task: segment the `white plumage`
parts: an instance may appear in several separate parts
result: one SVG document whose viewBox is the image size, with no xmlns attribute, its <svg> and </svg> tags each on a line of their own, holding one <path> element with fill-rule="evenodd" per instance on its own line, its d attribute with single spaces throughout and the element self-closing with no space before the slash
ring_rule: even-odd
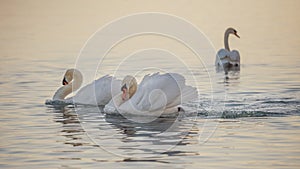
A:
<svg viewBox="0 0 300 169">
<path fill-rule="evenodd" d="M 75 96 L 72 97 L 67 99 L 68 100 L 72 101 L 75 103 L 91 105 L 106 105 L 113 98 L 111 97 L 115 95 L 119 92 L 119 88 L 121 81 L 116 79 L 112 76 L 106 75 L 96 80 L 80 89 Z"/>
<path fill-rule="evenodd" d="M 113 113 L 117 111 L 120 113 L 124 113 L 142 115 L 150 115 L 167 114 L 174 113 L 178 112 L 178 106 L 183 103 L 196 99 L 198 95 L 196 88 L 189 86 L 185 85 L 185 78 L 177 73 L 170 73 L 162 74 L 157 73 L 145 76 L 140 84 L 137 88 L 136 92 L 132 95 L 130 99 L 126 100 L 121 99 L 122 94 L 117 95 L 111 100 L 109 104 L 105 106 L 104 111 L 108 113 Z M 123 85 L 130 84 L 123 80 Z"/>
<path fill-rule="evenodd" d="M 106 75 L 100 78 L 81 88 L 74 97 L 66 98 L 66 96 L 80 88 L 83 79 L 82 75 L 80 71 L 76 69 L 68 69 L 65 74 L 63 80 L 63 86 L 58 89 L 55 93 L 52 100 L 47 100 L 45 104 L 75 104 L 98 105 L 106 105 L 112 98 L 115 95 L 119 92 L 119 88 L 121 81 L 111 76 Z"/>
</svg>

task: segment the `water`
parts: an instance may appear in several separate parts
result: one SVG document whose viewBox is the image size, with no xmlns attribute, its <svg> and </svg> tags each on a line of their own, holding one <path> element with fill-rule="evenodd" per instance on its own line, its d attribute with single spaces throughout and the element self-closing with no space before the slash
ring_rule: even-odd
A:
<svg viewBox="0 0 300 169">
<path fill-rule="evenodd" d="M 197 1 L 187 3 L 183 2 L 167 7 L 159 3 L 130 5 L 126 4 L 74 4 L 71 10 L 68 2 L 61 3 L 26 1 L 28 2 L 1 2 L 0 18 L 2 30 L 0 34 L 1 41 L 0 94 L 1 115 L 0 168 L 133 168 L 142 166 L 148 168 L 299 168 L 300 152 L 300 85 L 299 69 L 300 60 L 298 47 L 300 43 L 298 1 L 255 1 L 243 2 L 235 1 L 213 2 L 202 4 Z M 214 57 L 206 66 L 214 78 L 211 84 L 201 64 L 192 68 L 202 80 L 197 85 L 200 92 L 200 101 L 195 103 L 201 105 L 196 118 L 194 113 L 188 111 L 186 116 L 177 118 L 172 117 L 160 118 L 148 124 L 136 123 L 115 115 L 109 116 L 99 112 L 100 107 L 79 106 L 67 105 L 63 106 L 45 105 L 45 100 L 50 99 L 60 84 L 65 69 L 73 67 L 80 49 L 91 34 L 108 22 L 124 15 L 145 11 L 161 11 L 174 14 L 186 18 L 201 29 L 218 49 L 222 46 L 223 31 L 230 25 L 237 29 L 242 39 L 231 38 L 230 45 L 240 51 L 242 59 L 241 71 L 225 75 L 214 70 Z M 186 57 L 188 64 L 194 61 L 181 44 L 176 43 L 169 39 L 155 36 L 145 36 L 131 39 L 113 49 L 105 63 L 97 72 L 97 77 L 114 70 L 115 65 L 127 55 L 137 49 L 155 45 Z M 147 63 L 165 67 L 172 71 L 180 71 L 181 67 L 176 67 L 166 60 L 157 62 L 148 59 Z M 127 65 L 118 76 L 132 73 L 135 69 Z M 211 102 L 212 94 L 209 85 L 213 85 L 214 102 Z M 87 5 L 87 9 L 82 9 L 82 5 Z M 93 64 L 92 59 L 85 64 Z M 191 77 L 187 74 L 188 83 Z"/>
</svg>

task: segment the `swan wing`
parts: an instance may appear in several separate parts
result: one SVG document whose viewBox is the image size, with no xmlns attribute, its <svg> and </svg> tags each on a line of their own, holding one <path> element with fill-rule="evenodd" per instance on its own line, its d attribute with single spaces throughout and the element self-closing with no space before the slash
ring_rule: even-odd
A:
<svg viewBox="0 0 300 169">
<path fill-rule="evenodd" d="M 186 86 L 184 77 L 176 73 L 171 73 L 161 74 L 157 73 L 152 75 L 146 75 L 138 87 L 137 92 L 133 95 L 131 99 L 119 106 L 119 111 L 127 112 L 146 113 L 157 111 L 165 110 L 165 109 L 177 106 L 184 102 L 190 101 L 191 100 L 197 98 L 198 94 L 196 89 L 190 86 Z"/>
<path fill-rule="evenodd" d="M 236 50 L 232 50 L 230 53 L 230 57 L 231 61 L 236 62 L 240 62 L 240 55 L 238 51 Z"/>
<path fill-rule="evenodd" d="M 228 57 L 230 56 L 230 52 L 228 50 L 224 49 L 220 49 L 217 53 L 216 58 L 215 65 L 222 65 L 229 62 Z"/>
<path fill-rule="evenodd" d="M 116 95 L 121 83 L 121 81 L 111 76 L 107 75 L 96 80 L 80 89 L 77 93 L 72 99 L 73 99 L 75 103 L 85 104 L 94 105 L 104 105 L 108 103 L 114 95 Z"/>
</svg>

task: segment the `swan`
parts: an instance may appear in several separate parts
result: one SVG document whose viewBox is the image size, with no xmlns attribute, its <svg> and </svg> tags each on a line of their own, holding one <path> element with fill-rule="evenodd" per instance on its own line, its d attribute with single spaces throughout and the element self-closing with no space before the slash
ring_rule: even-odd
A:
<svg viewBox="0 0 300 169">
<path fill-rule="evenodd" d="M 173 114 L 178 112 L 182 110 L 182 108 L 178 107 L 181 104 L 195 99 L 199 96 L 196 87 L 187 86 L 185 83 L 185 78 L 177 73 L 168 73 L 164 74 L 154 73 L 156 74 L 148 75 L 144 76 L 142 82 L 138 85 L 135 77 L 128 75 L 124 78 L 120 87 L 122 91 L 112 99 L 104 108 L 104 112 L 109 113 L 115 113 L 139 115 L 145 116 L 152 115 L 160 115 Z"/>
<path fill-rule="evenodd" d="M 233 28 L 229 28 L 225 31 L 224 40 L 225 49 L 221 49 L 217 52 L 215 64 L 218 67 L 223 66 L 223 68 L 229 68 L 234 67 L 239 68 L 240 64 L 240 55 L 238 51 L 236 50 L 234 50 L 230 51 L 228 40 L 230 34 L 232 34 L 239 38 L 241 37 L 237 34 L 237 31 Z"/>
<path fill-rule="evenodd" d="M 117 92 L 113 93 L 113 91 L 117 91 L 119 85 L 120 85 L 121 81 L 116 79 L 111 76 L 107 75 L 100 78 L 85 86 L 78 91 L 77 94 L 72 97 L 64 98 L 71 93 L 79 89 L 83 81 L 83 77 L 80 71 L 76 69 L 69 69 L 65 72 L 64 77 L 62 82 L 63 86 L 58 89 L 53 96 L 52 100 L 46 100 L 46 104 L 57 104 L 61 103 L 66 104 L 74 104 L 99 105 L 104 105 L 108 103 L 111 99 L 113 95 L 117 94 Z"/>
</svg>

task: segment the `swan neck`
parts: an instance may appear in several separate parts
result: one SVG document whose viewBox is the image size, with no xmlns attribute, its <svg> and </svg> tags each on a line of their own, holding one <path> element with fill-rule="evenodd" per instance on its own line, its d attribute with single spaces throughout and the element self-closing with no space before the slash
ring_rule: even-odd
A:
<svg viewBox="0 0 300 169">
<path fill-rule="evenodd" d="M 74 75 L 74 77 L 73 82 L 68 85 L 71 85 L 72 87 L 72 91 L 76 91 L 77 90 L 81 87 L 83 80 L 82 75 L 80 74 L 76 75 Z"/>
<path fill-rule="evenodd" d="M 229 39 L 229 34 L 231 34 L 227 31 L 226 30 L 224 37 L 224 41 L 225 49 L 229 51 L 230 51 L 228 39 Z"/>
<path fill-rule="evenodd" d="M 64 98 L 72 92 L 72 87 L 70 83 L 69 85 L 63 86 L 59 88 L 56 92 L 53 97 L 53 100 L 61 100 L 66 99 Z"/>
</svg>

